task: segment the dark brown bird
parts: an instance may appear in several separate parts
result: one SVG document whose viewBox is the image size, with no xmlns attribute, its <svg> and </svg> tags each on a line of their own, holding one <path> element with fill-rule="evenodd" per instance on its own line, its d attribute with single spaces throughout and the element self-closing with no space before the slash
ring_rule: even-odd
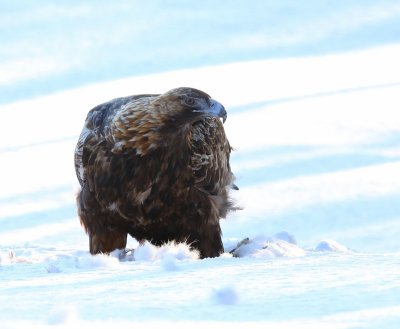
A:
<svg viewBox="0 0 400 329">
<path fill-rule="evenodd" d="M 225 217 L 233 207 L 228 195 L 233 179 L 229 161 L 231 149 L 220 118 L 225 121 L 227 114 L 224 107 L 204 92 L 191 88 L 176 88 L 161 95 L 155 94 L 138 95 L 118 98 L 95 107 L 88 114 L 75 151 L 75 168 L 81 188 L 77 198 L 78 212 L 81 223 L 89 236 L 90 250 L 92 254 L 109 252 L 126 247 L 128 233 L 139 241 L 147 240 L 156 245 L 161 245 L 169 241 L 186 242 L 193 248 L 199 250 L 202 258 L 219 256 L 223 251 L 219 219 Z"/>
</svg>

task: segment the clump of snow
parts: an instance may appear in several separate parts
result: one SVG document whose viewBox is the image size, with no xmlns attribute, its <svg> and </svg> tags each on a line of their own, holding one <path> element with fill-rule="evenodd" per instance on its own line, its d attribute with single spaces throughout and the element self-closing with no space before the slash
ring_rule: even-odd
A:
<svg viewBox="0 0 400 329">
<path fill-rule="evenodd" d="M 216 289 L 214 289 L 212 293 L 212 298 L 217 304 L 230 305 L 236 304 L 238 302 L 239 298 L 237 290 L 234 287 L 230 286 L 226 286 Z"/>
<path fill-rule="evenodd" d="M 295 241 L 291 235 L 287 233 L 281 233 L 272 237 L 261 236 L 251 239 L 247 238 L 242 240 L 231 252 L 234 257 L 244 257 L 248 256 L 257 258 L 282 257 L 294 257 L 303 256 L 306 254 L 304 250 L 293 243 L 286 241 L 287 240 L 291 241 Z M 281 236 L 283 239 L 278 238 L 277 236 Z"/>
<path fill-rule="evenodd" d="M 220 258 L 232 258 L 233 256 L 234 255 L 230 252 L 226 252 L 222 253 L 219 257 Z M 230 250 L 232 250 L 233 246 L 231 249 L 227 249 Z"/>
<path fill-rule="evenodd" d="M 139 246 L 134 252 L 134 260 L 141 261 L 155 260 L 157 257 L 157 247 L 147 242 L 143 243 L 145 244 L 139 245 Z"/>
<path fill-rule="evenodd" d="M 167 267 L 173 267 L 172 262 L 176 260 L 195 259 L 199 259 L 199 253 L 195 250 L 191 250 L 189 246 L 185 243 L 170 242 L 162 246 L 158 247 L 153 245 L 148 242 L 146 242 L 139 246 L 134 252 L 134 259 L 138 261 L 146 261 L 163 260 L 163 264 Z"/>
<path fill-rule="evenodd" d="M 109 255 L 103 254 L 92 255 L 86 251 L 65 251 L 61 252 L 58 252 L 52 255 L 46 256 L 43 260 L 45 264 L 46 271 L 49 273 L 59 273 L 64 271 L 67 269 L 72 269 L 76 268 L 80 269 L 103 268 L 113 268 L 118 267 L 120 263 L 117 254 L 113 253 Z"/>
<path fill-rule="evenodd" d="M 84 257 L 88 257 L 88 254 L 80 251 L 71 251 L 67 252 L 63 251 L 58 251 L 43 258 L 45 268 L 48 273 L 59 273 L 64 271 L 67 269 L 73 269 L 77 268 L 79 263 L 77 259 Z M 47 251 L 43 250 L 43 254 Z"/>
<path fill-rule="evenodd" d="M 348 252 L 349 250 L 347 247 L 333 240 L 331 240 L 327 239 L 329 240 L 323 240 L 320 242 L 318 244 L 315 248 L 315 251 L 324 252 Z"/>
<path fill-rule="evenodd" d="M 95 268 L 110 267 L 114 267 L 119 265 L 119 260 L 118 258 L 111 255 L 99 254 L 94 255 L 88 254 L 76 258 L 76 267 L 79 268 Z"/>
</svg>

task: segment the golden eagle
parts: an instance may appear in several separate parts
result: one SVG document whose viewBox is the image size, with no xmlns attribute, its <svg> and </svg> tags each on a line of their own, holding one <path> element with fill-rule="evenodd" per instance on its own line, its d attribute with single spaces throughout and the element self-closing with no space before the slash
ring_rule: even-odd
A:
<svg viewBox="0 0 400 329">
<path fill-rule="evenodd" d="M 224 106 L 202 91 L 192 88 L 177 88 L 162 94 L 145 94 L 118 98 L 97 106 L 89 111 L 75 150 L 75 169 L 81 188 L 77 198 L 78 212 L 81 223 L 89 236 L 90 250 L 92 254 L 109 252 L 126 247 L 128 233 L 139 241 L 147 240 L 156 245 L 161 245 L 170 241 L 185 242 L 199 251 L 202 258 L 219 256 L 223 251 L 219 219 L 225 217 L 233 207 L 228 195 L 230 188 L 235 188 L 229 162 L 231 149 L 220 118 L 225 121 L 227 115 Z"/>
</svg>

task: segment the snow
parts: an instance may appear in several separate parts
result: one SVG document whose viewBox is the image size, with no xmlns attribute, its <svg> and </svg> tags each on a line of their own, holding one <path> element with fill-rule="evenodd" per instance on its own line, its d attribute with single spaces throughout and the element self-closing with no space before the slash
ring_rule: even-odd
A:
<svg viewBox="0 0 400 329">
<path fill-rule="evenodd" d="M 164 13 L 155 6 L 154 39 L 163 40 L 163 28 L 172 14 L 178 20 L 203 18 L 204 35 L 209 34 L 208 42 L 191 43 L 187 36 L 179 40 L 175 23 L 170 23 L 170 45 L 161 42 L 158 56 L 165 55 L 166 60 L 147 72 L 128 70 L 128 76 L 119 73 L 117 62 L 143 67 L 150 45 L 137 46 L 137 60 L 116 56 L 123 50 L 116 39 L 106 39 L 115 45 L 115 72 L 103 63 L 106 78 L 93 76 L 97 63 L 112 58 L 100 42 L 94 49 L 105 54 L 103 58 L 87 60 L 87 52 L 95 44 L 83 39 L 82 55 L 68 61 L 76 44 L 62 54 L 49 45 L 57 33 L 47 26 L 49 41 L 31 45 L 35 30 L 25 38 L 26 52 L 5 37 L 11 59 L 0 51 L 1 67 L 5 69 L 0 81 L 7 95 L 0 94 L 0 164 L 0 328 L 63 328 L 156 327 L 299 328 L 375 328 L 396 329 L 400 327 L 400 117 L 397 112 L 400 101 L 400 46 L 398 35 L 399 4 L 395 1 L 350 1 L 332 6 L 315 1 L 304 2 L 291 11 L 289 2 L 255 1 L 258 10 L 250 11 L 237 3 L 229 10 L 223 0 L 212 10 L 203 5 L 199 17 L 172 1 Z M 230 162 L 240 189 L 231 195 L 242 208 L 221 222 L 225 252 L 217 259 L 202 259 L 185 244 L 172 243 L 159 247 L 129 239 L 127 251 L 117 250 L 109 255 L 91 256 L 88 251 L 88 239 L 77 219 L 75 201 L 78 185 L 73 164 L 73 152 L 88 110 L 103 101 L 130 94 L 163 92 L 178 86 L 191 86 L 204 90 L 226 107 L 228 114 L 225 129 L 234 149 Z M 90 13 L 100 18 L 99 7 L 120 18 L 112 21 L 122 39 L 128 35 L 139 38 L 125 23 L 131 4 L 110 6 L 103 4 L 94 7 L 89 3 L 31 8 L 33 17 L 25 10 L 23 23 L 40 29 L 39 19 L 73 20 L 84 34 L 88 33 L 83 20 L 102 30 L 111 28 L 108 21 L 87 21 Z M 171 58 L 175 46 L 185 49 L 192 59 Z M 0 25 L 17 21 L 14 7 Z M 213 35 L 205 21 L 224 25 Z M 138 18 L 138 29 L 152 28 L 148 22 Z M 80 72 L 86 64 L 87 80 Z M 41 46 L 51 51 L 41 56 Z M 144 12 L 149 8 L 142 4 L 137 9 Z M 77 77 L 75 85 L 66 72 Z"/>
<path fill-rule="evenodd" d="M 238 294 L 235 289 L 234 287 L 227 286 L 225 287 L 218 288 L 213 290 L 213 297 L 216 303 L 218 304 L 222 304 L 229 305 L 236 304 L 238 301 Z"/>
<path fill-rule="evenodd" d="M 349 249 L 345 246 L 344 246 L 333 240 L 324 240 L 319 243 L 318 244 L 315 249 L 317 251 L 326 251 L 343 252 L 347 252 L 348 250 Z"/>
</svg>

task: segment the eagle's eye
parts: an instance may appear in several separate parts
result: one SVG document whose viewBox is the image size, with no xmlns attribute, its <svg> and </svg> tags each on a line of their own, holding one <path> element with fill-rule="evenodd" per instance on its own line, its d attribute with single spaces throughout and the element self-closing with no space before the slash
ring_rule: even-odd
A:
<svg viewBox="0 0 400 329">
<path fill-rule="evenodd" d="M 185 100 L 186 105 L 190 106 L 194 106 L 196 102 L 196 100 L 192 97 L 187 97 Z"/>
</svg>

